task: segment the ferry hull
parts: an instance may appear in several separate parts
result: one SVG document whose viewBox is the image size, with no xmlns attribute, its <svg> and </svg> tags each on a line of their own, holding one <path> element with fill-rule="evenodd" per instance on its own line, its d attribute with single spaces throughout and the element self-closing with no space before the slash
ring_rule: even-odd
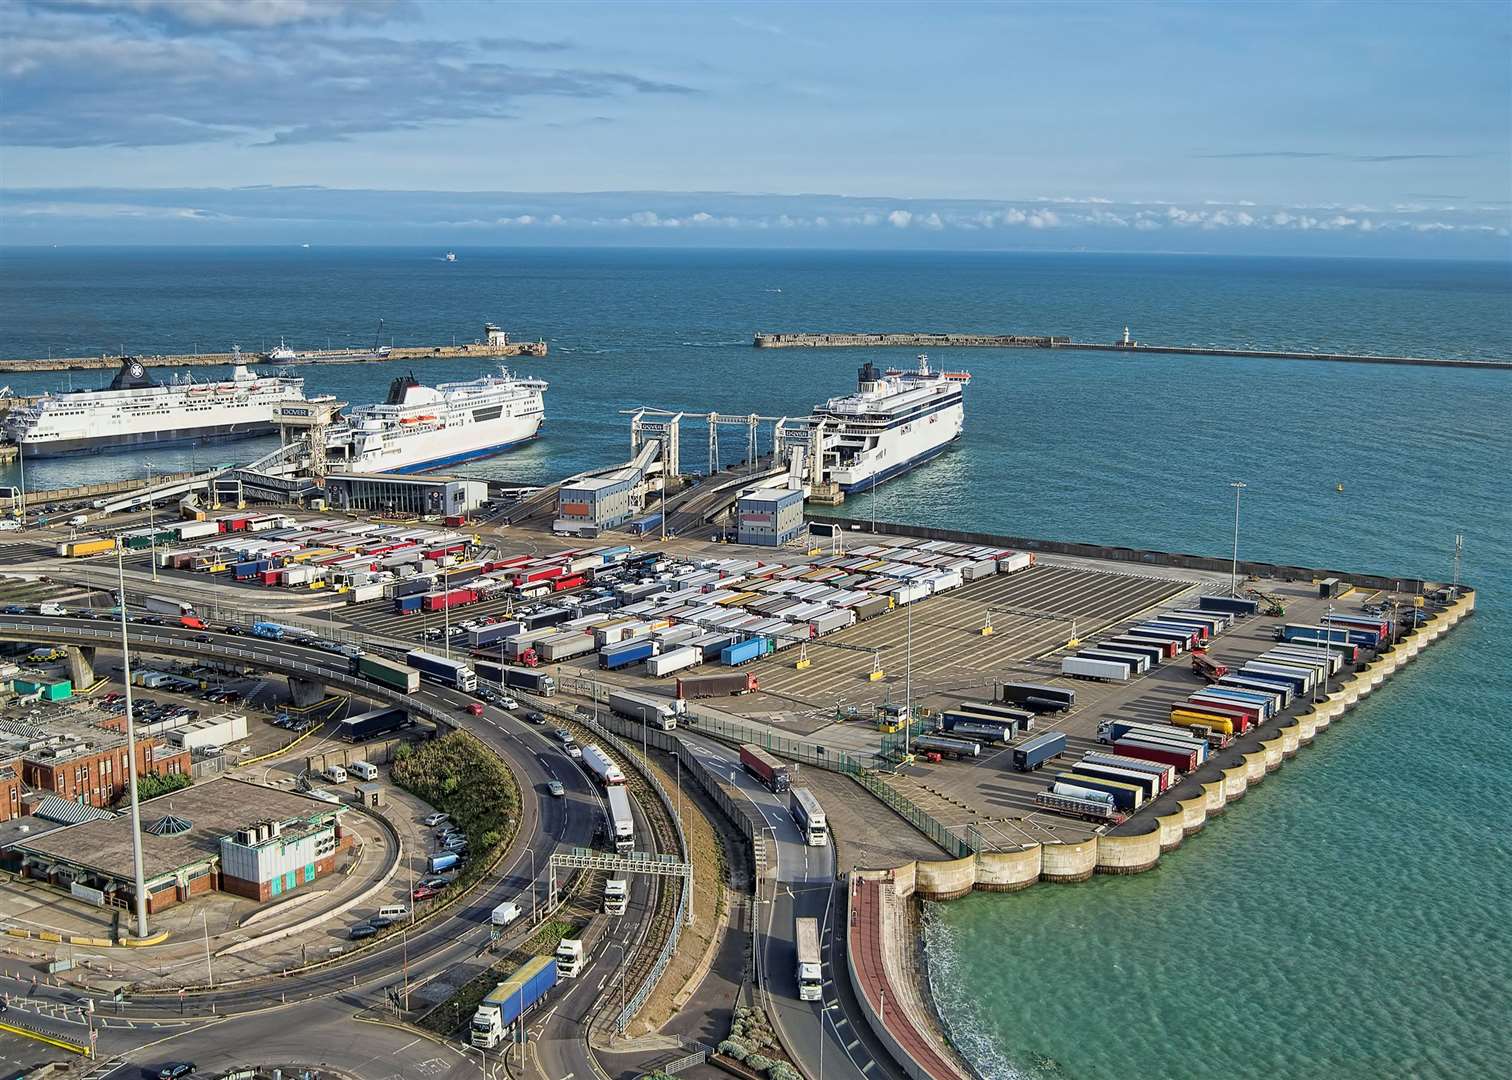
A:
<svg viewBox="0 0 1512 1080">
<path fill-rule="evenodd" d="M 502 453 L 509 449 L 534 440 L 537 436 L 537 432 L 522 438 L 489 446 L 482 447 L 432 460 L 409 464 L 389 469 L 388 471 L 398 473 L 418 473 L 492 456 Z"/>
<path fill-rule="evenodd" d="M 198 428 L 135 432 L 79 438 L 37 441 L 23 440 L 20 447 L 25 457 L 38 459 L 104 452 L 121 452 L 144 448 L 161 448 L 195 445 L 267 436 L 277 432 L 273 423 L 257 423 L 249 422 Z"/>
<path fill-rule="evenodd" d="M 952 440 L 929 449 L 905 461 L 889 466 L 864 480 L 839 484 L 840 490 L 847 495 L 872 490 L 874 486 L 901 475 L 932 460 L 953 446 L 954 442 L 960 438 L 958 434 Z"/>
</svg>

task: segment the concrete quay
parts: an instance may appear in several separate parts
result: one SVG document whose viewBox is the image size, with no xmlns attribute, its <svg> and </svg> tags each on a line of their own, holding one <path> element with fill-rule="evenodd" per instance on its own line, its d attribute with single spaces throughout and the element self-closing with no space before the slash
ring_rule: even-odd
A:
<svg viewBox="0 0 1512 1080">
<path fill-rule="evenodd" d="M 381 356 L 370 349 L 322 350 L 305 358 L 268 361 L 255 354 L 223 352 L 163 355 L 138 355 L 133 357 L 146 367 L 228 366 L 235 364 L 266 364 L 276 366 L 311 366 L 398 361 L 523 357 L 545 357 L 549 346 L 542 340 L 534 342 L 512 342 L 496 345 L 476 343 L 457 345 L 413 346 L 394 347 Z M 0 358 L 0 372 L 37 372 L 75 370 L 115 370 L 122 364 L 122 355 L 102 354 L 90 357 Z"/>
<path fill-rule="evenodd" d="M 953 333 L 909 332 L 858 333 L 854 332 L 781 332 L 754 334 L 753 343 L 756 348 L 846 348 L 850 347 L 971 348 L 1039 348 L 1121 353 L 1136 353 L 1320 361 L 1417 366 L 1430 366 L 1512 371 L 1512 360 L 1492 358 L 1464 359 L 1288 350 L 1266 350 L 1193 346 L 1153 345 L 1130 341 L 1110 343 L 1077 342 L 1060 335 L 1004 335 Z"/>
</svg>

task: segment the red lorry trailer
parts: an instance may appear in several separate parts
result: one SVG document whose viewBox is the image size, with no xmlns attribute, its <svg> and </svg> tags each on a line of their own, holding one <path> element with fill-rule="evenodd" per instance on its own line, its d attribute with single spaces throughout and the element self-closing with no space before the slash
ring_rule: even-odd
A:
<svg viewBox="0 0 1512 1080">
<path fill-rule="evenodd" d="M 756 692 L 758 688 L 757 676 L 748 672 L 731 672 L 681 678 L 676 681 L 676 697 L 683 700 L 734 695 Z"/>
<path fill-rule="evenodd" d="M 779 793 L 788 790 L 791 782 L 787 767 L 777 759 L 760 748 L 750 744 L 742 744 L 739 748 L 740 761 L 745 770 L 760 781 L 772 792 Z"/>
</svg>

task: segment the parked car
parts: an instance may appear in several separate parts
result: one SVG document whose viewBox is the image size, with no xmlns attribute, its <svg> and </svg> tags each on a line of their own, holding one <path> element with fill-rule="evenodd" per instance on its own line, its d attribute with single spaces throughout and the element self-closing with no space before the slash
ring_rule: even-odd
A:
<svg viewBox="0 0 1512 1080">
<path fill-rule="evenodd" d="M 416 886 L 439 891 L 445 888 L 451 884 L 454 878 L 448 875 L 432 875 L 420 879 Z"/>
<path fill-rule="evenodd" d="M 433 898 L 441 893 L 442 889 L 421 884 L 417 884 L 412 892 L 413 900 L 418 901 Z"/>
<path fill-rule="evenodd" d="M 422 824 L 428 827 L 434 827 L 442 824 L 450 820 L 449 814 L 442 812 L 433 812 L 422 819 Z"/>
<path fill-rule="evenodd" d="M 157 1073 L 159 1080 L 179 1080 L 183 1077 L 196 1073 L 196 1065 L 192 1062 L 172 1062 L 163 1066 Z"/>
<path fill-rule="evenodd" d="M 375 936 L 378 930 L 378 927 L 369 923 L 361 923 L 351 927 L 349 931 L 349 940 L 359 940 Z"/>
</svg>

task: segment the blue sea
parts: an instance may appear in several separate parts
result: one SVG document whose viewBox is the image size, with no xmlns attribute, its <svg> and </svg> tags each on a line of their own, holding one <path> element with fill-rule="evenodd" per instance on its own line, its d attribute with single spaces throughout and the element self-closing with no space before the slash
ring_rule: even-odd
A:
<svg viewBox="0 0 1512 1080">
<path fill-rule="evenodd" d="M 926 940 L 936 991 L 954 1037 L 987 1077 L 1479 1077 L 1512 1073 L 1512 842 L 1511 726 L 1512 651 L 1512 376 L 1498 372 L 1260 360 L 956 349 L 931 355 L 936 364 L 972 371 L 965 436 L 955 451 L 876 492 L 878 517 L 1026 535 L 1225 555 L 1232 544 L 1233 479 L 1245 480 L 1240 543 L 1242 557 L 1434 579 L 1451 576 L 1456 534 L 1464 537 L 1461 577 L 1479 587 L 1479 614 L 1151 874 L 932 906 Z M 544 436 L 524 449 L 456 471 L 533 483 L 626 457 L 630 406 L 793 416 L 850 387 L 861 362 L 909 363 L 909 350 L 755 351 L 750 335 L 771 330 L 921 329 L 1048 334 L 1167 343 L 1512 358 L 1512 267 L 1496 263 L 1092 255 L 459 250 L 457 263 L 415 250 L 10 250 L 0 257 L 0 356 L 258 350 L 283 338 L 299 347 L 473 341 L 486 320 L 551 344 L 550 356 L 516 365 L 550 380 Z M 45 487 L 250 456 L 259 446 L 28 463 L 27 487 Z M 315 390 L 357 403 L 381 397 L 390 378 L 412 369 L 425 381 L 471 378 L 491 367 L 482 360 L 297 369 Z M 103 382 L 101 373 L 0 376 L 18 393 Z M 704 429 L 690 421 L 683 434 L 684 466 L 704 466 Z M 731 432 L 720 453 L 726 465 L 744 453 L 744 434 Z M 846 504 L 851 514 L 872 514 L 865 496 Z"/>
</svg>

